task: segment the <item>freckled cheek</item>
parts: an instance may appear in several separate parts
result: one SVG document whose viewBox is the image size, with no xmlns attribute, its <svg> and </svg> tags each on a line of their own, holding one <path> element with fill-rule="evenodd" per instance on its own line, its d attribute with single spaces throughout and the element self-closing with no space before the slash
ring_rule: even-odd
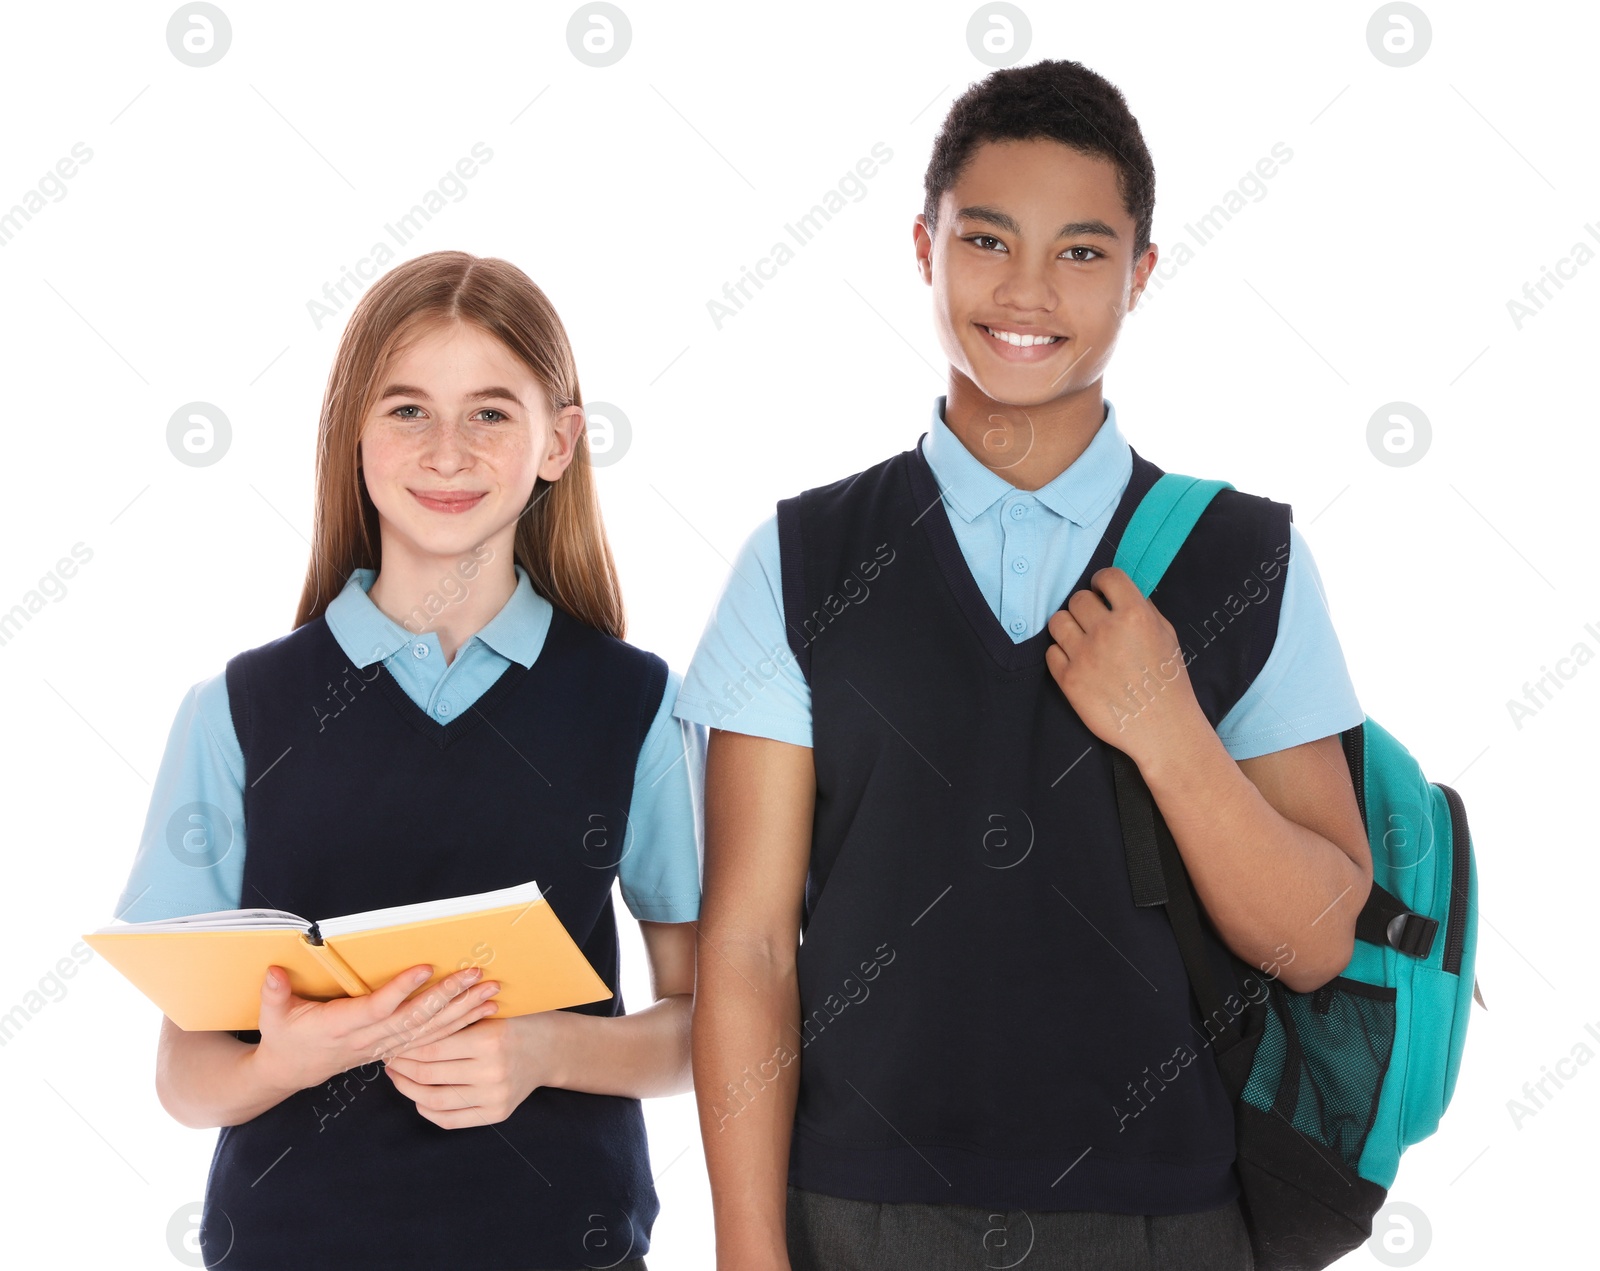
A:
<svg viewBox="0 0 1600 1271">
<path fill-rule="evenodd" d="M 497 464 L 512 468 L 519 468 L 532 465 L 536 456 L 535 438 L 526 433 L 500 437 L 496 443 L 486 449 Z"/>
<path fill-rule="evenodd" d="M 507 487 L 532 486 L 537 477 L 537 471 L 541 457 L 534 438 L 527 434 L 513 437 L 501 437 L 495 443 L 486 445 L 480 453 L 481 461 L 494 472 L 498 481 Z"/>
<path fill-rule="evenodd" d="M 405 460 L 405 447 L 396 444 L 394 438 L 370 433 L 361 443 L 359 453 L 363 470 L 371 483 L 382 483 L 392 477 Z"/>
</svg>

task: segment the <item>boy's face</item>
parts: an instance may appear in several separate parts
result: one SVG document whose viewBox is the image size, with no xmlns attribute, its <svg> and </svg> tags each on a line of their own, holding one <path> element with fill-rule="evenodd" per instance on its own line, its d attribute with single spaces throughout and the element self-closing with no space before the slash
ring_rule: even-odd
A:
<svg viewBox="0 0 1600 1271">
<path fill-rule="evenodd" d="M 930 237 L 924 215 L 916 216 L 916 253 L 923 278 L 933 289 L 937 333 L 951 367 L 996 403 L 1037 406 L 1097 383 L 1109 359 L 1123 318 L 1136 301 L 1158 256 L 1154 244 L 1136 261 L 1132 254 L 1135 225 L 1118 189 L 1114 164 L 1043 138 L 985 143 L 976 149 L 957 182 L 940 197 L 936 236 Z M 1021 348 L 991 332 L 1056 339 Z"/>
</svg>

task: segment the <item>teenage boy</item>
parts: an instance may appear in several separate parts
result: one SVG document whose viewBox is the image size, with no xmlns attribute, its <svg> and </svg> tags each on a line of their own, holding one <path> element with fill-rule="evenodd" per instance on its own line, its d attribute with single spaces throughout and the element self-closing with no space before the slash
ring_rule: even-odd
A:
<svg viewBox="0 0 1600 1271">
<path fill-rule="evenodd" d="M 934 146 L 914 242 L 950 374 L 917 445 L 839 481 L 784 499 L 744 545 L 688 671 L 675 713 L 710 726 L 694 1070 L 715 1214 L 718 1266 L 728 1271 L 876 1268 L 1246 1268 L 1253 1265 L 1233 1171 L 1233 1120 L 1165 912 L 1135 907 L 1116 813 L 1110 747 L 1133 759 L 1170 828 L 1207 917 L 1218 974 L 1229 974 L 1222 946 L 1305 992 L 1344 969 L 1371 878 L 1370 852 L 1337 733 L 1362 721 L 1310 553 L 1283 503 L 1233 490 L 1217 495 L 1151 599 L 1109 562 L 1136 503 L 1161 471 L 1127 445 L 1101 382 L 1121 325 L 1152 271 L 1153 168 L 1139 128 L 1118 89 L 1077 63 L 1049 61 L 995 72 L 956 101 Z M 1195 427 L 1212 427 L 1225 385 L 1195 385 Z"/>
</svg>

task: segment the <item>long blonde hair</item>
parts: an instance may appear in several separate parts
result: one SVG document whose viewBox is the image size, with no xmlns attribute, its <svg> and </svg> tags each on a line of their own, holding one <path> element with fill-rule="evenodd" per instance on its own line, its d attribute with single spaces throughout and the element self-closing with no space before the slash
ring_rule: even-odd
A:
<svg viewBox="0 0 1600 1271">
<path fill-rule="evenodd" d="M 545 294 L 523 271 L 505 260 L 441 250 L 404 262 L 380 277 L 358 303 L 343 334 L 327 384 L 319 425 L 313 548 L 294 627 L 320 617 L 355 568 L 381 569 L 380 521 L 358 466 L 362 427 L 380 389 L 379 378 L 397 350 L 428 326 L 453 321 L 469 321 L 500 340 L 529 367 L 544 388 L 552 414 L 583 400 L 566 330 Z M 600 511 L 586 430 L 579 430 L 574 457 L 559 481 L 537 478 L 529 507 L 516 524 L 513 559 L 525 569 L 536 592 L 574 617 L 607 634 L 623 639 L 626 623 L 619 582 Z"/>
</svg>

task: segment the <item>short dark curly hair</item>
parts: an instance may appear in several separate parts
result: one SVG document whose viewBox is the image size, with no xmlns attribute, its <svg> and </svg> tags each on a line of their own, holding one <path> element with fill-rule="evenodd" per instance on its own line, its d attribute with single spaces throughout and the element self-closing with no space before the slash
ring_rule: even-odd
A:
<svg viewBox="0 0 1600 1271">
<path fill-rule="evenodd" d="M 924 214 L 930 230 L 934 230 L 939 199 L 956 181 L 978 146 L 987 142 L 1049 138 L 1087 154 L 1103 156 L 1117 167 L 1119 192 L 1135 226 L 1135 258 L 1149 248 L 1156 188 L 1153 164 L 1140 129 L 1119 88 L 1080 63 L 1066 60 L 1043 60 L 1030 65 L 998 69 L 971 87 L 954 102 L 934 143 L 926 173 Z"/>
</svg>

